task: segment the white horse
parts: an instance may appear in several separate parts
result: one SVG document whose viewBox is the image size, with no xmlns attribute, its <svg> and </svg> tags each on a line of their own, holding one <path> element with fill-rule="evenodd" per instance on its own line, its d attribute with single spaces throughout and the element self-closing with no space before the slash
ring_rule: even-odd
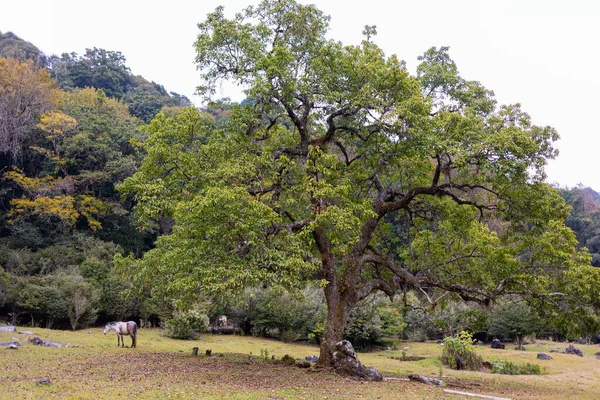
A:
<svg viewBox="0 0 600 400">
<path fill-rule="evenodd" d="M 124 342 L 123 335 L 130 335 L 132 339 L 132 343 L 131 347 L 133 348 L 137 346 L 137 324 L 133 321 L 126 322 L 113 322 L 106 325 L 104 331 L 105 336 L 109 331 L 114 330 L 116 333 L 118 340 L 118 348 L 121 344 L 124 348 Z"/>
</svg>

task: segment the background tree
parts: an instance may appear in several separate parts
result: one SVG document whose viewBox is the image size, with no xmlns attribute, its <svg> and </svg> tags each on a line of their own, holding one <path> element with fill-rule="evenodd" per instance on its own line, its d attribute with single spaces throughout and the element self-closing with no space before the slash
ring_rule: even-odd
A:
<svg viewBox="0 0 600 400">
<path fill-rule="evenodd" d="M 150 124 L 146 158 L 140 170 L 122 186 L 122 191 L 136 193 L 139 215 L 147 218 L 170 217 L 176 222 L 170 235 L 159 237 L 155 247 L 140 260 L 118 260 L 137 271 L 136 282 L 163 294 L 183 296 L 203 291 L 233 290 L 265 281 L 294 288 L 307 278 L 320 280 L 329 307 L 321 346 L 321 362 L 328 366 L 336 342 L 341 339 L 350 312 L 359 301 L 378 289 L 391 296 L 409 288 L 449 290 L 466 300 L 487 304 L 506 294 L 535 295 L 543 302 L 565 297 L 563 276 L 573 268 L 587 268 L 589 257 L 576 251 L 574 235 L 561 223 L 568 213 L 563 201 L 543 183 L 545 162 L 556 154 L 551 144 L 558 136 L 552 128 L 535 126 L 518 105 L 497 107 L 491 93 L 478 83 L 461 78 L 446 48 L 427 50 L 414 78 L 396 56 L 387 57 L 371 40 L 374 28 L 359 46 L 346 46 L 326 38 L 328 18 L 316 8 L 287 0 L 275 2 L 265 1 L 228 19 L 220 6 L 199 25 L 196 60 L 205 83 L 199 91 L 209 97 L 220 79 L 229 79 L 244 86 L 251 102 L 235 109 L 225 131 L 214 131 L 213 123 L 198 114 L 186 113 L 174 118 L 159 118 Z M 401 247 L 389 221 L 405 217 L 412 221 Z M 490 220 L 500 221 L 496 230 L 487 226 Z M 544 251 L 531 256 L 530 250 Z"/>
<path fill-rule="evenodd" d="M 592 264 L 596 267 L 600 267 L 600 194 L 589 188 L 580 186 L 571 188 L 557 188 L 559 193 L 572 208 L 568 218 L 566 219 L 565 224 L 573 230 L 581 247 L 586 247 L 592 256 Z"/>
<path fill-rule="evenodd" d="M 522 349 L 523 345 L 523 341 L 526 336 L 534 334 L 541 328 L 541 320 L 533 308 L 522 302 L 507 302 L 494 310 L 490 317 L 490 324 L 487 332 L 491 335 L 515 340 L 517 345 L 517 349 Z"/>
<path fill-rule="evenodd" d="M 36 67 L 32 61 L 22 63 L 15 59 L 8 59 L 0 58 L 0 153 L 10 156 L 14 161 L 20 151 L 24 137 L 37 122 L 40 115 L 56 107 L 56 96 L 55 83 L 50 80 L 50 75 L 46 70 Z M 3 161 L 4 166 L 9 162 Z"/>
</svg>

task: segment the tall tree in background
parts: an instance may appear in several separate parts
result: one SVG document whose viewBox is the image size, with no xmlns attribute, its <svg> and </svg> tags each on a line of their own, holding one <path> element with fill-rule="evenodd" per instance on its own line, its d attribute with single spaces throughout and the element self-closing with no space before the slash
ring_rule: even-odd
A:
<svg viewBox="0 0 600 400">
<path fill-rule="evenodd" d="M 165 106 L 190 106 L 191 102 L 186 97 L 173 92 L 169 94 L 162 85 L 148 81 L 142 77 L 132 75 L 126 64 L 125 56 L 120 52 L 95 48 L 86 50 L 86 52 L 82 57 L 75 53 L 64 53 L 59 57 L 55 55 L 49 57 L 49 68 L 59 87 L 64 90 L 69 91 L 90 87 L 103 90 L 106 96 L 121 100 L 128 105 L 130 113 L 147 123 Z"/>
<path fill-rule="evenodd" d="M 117 51 L 110 51 L 103 49 L 94 48 L 92 49 L 86 49 L 86 53 L 81 57 L 74 53 L 63 53 L 61 57 L 53 56 L 49 58 L 49 67 L 58 83 L 59 87 L 66 90 L 76 88 L 94 87 L 103 90 L 107 96 L 121 99 L 126 92 L 131 88 L 131 80 L 132 76 L 129 69 L 125 64 L 126 60 L 123 54 Z"/>
<path fill-rule="evenodd" d="M 55 83 L 50 80 L 50 75 L 47 70 L 37 68 L 32 61 L 20 63 L 17 59 L 7 58 L 9 59 L 0 58 L 0 152 L 11 155 L 15 160 L 19 152 L 25 135 L 36 125 L 41 114 L 54 108 L 57 104 Z"/>
<path fill-rule="evenodd" d="M 488 304 L 504 294 L 529 296 L 540 304 L 567 302 L 569 285 L 588 274 L 589 256 L 576 252 L 574 235 L 562 223 L 568 211 L 560 197 L 543 183 L 545 162 L 556 155 L 551 143 L 558 137 L 553 128 L 534 126 L 518 105 L 497 107 L 492 93 L 476 82 L 462 79 L 445 48 L 428 50 L 423 56 L 416 76 L 411 76 L 397 56 L 387 57 L 371 40 L 376 28 L 365 28 L 366 39 L 359 46 L 346 46 L 325 37 L 329 18 L 313 6 L 286 1 L 265 1 L 227 19 L 221 6 L 199 25 L 196 60 L 205 83 L 199 90 L 209 98 L 220 80 L 230 80 L 243 86 L 250 101 L 234 110 L 225 130 L 219 131 L 212 120 L 191 109 L 170 118 L 161 115 L 148 126 L 147 156 L 139 172 L 123 184 L 122 190 L 136 194 L 139 215 L 146 221 L 171 217 L 176 225 L 142 260 L 119 260 L 128 267 L 133 266 L 136 281 L 166 295 L 192 296 L 202 291 L 226 291 L 264 282 L 291 288 L 314 278 L 322 284 L 329 309 L 321 346 L 321 362 L 328 366 L 336 342 L 341 339 L 350 310 L 362 299 L 378 289 L 393 297 L 398 291 L 416 288 L 430 295 L 436 291 L 451 292 L 467 300 Z"/>
</svg>

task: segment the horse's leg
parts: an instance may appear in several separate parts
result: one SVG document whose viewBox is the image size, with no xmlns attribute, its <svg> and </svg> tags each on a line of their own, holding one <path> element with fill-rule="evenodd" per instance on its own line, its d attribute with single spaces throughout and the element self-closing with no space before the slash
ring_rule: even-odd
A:
<svg viewBox="0 0 600 400">
<path fill-rule="evenodd" d="M 132 341 L 131 348 L 134 348 L 135 346 L 135 334 L 133 333 L 131 334 L 130 334 Z"/>
</svg>

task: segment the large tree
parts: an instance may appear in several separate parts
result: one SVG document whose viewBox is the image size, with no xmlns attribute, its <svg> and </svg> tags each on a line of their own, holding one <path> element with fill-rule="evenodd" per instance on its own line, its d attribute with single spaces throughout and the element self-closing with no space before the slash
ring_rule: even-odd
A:
<svg viewBox="0 0 600 400">
<path fill-rule="evenodd" d="M 544 184 L 544 164 L 557 153 L 551 143 L 558 137 L 553 128 L 534 126 L 518 105 L 497 107 L 491 91 L 460 76 L 446 48 L 428 50 L 422 57 L 415 77 L 396 56 L 387 57 L 373 41 L 374 27 L 365 27 L 366 38 L 359 46 L 345 46 L 326 37 L 329 18 L 313 6 L 285 0 L 265 1 L 228 19 L 220 6 L 199 25 L 196 61 L 205 83 L 199 90 L 209 97 L 222 79 L 242 85 L 249 100 L 234 110 L 226 128 L 217 131 L 211 118 L 192 109 L 169 118 L 160 115 L 148 126 L 147 156 L 139 172 L 122 186 L 123 191 L 135 193 L 143 222 L 168 218 L 175 225 L 142 260 L 121 260 L 121 264 L 134 267 L 136 280 L 163 295 L 191 295 L 204 291 L 225 291 L 263 282 L 292 287 L 312 278 L 321 282 L 329 309 L 321 349 L 321 362 L 328 366 L 335 343 L 341 339 L 350 310 L 362 299 L 378 289 L 392 296 L 400 290 L 420 289 L 434 301 L 436 292 L 451 292 L 467 300 L 488 304 L 503 295 L 526 295 L 540 303 L 560 304 L 570 297 L 564 294 L 573 276 L 585 277 L 589 256 L 576 252 L 574 235 L 561 223 L 569 212 L 560 198 Z"/>
<path fill-rule="evenodd" d="M 11 58 L 5 59 L 0 57 L 0 155 L 7 154 L 16 160 L 21 150 L 21 146 L 36 123 L 41 114 L 56 107 L 56 84 L 50 80 L 50 74 L 44 69 L 37 68 L 32 61 L 20 62 L 16 59 Z"/>
</svg>

